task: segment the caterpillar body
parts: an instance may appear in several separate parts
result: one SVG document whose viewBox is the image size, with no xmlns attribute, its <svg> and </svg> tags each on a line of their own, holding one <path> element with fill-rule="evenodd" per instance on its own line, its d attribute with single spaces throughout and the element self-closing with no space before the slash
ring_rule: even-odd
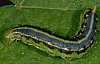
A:
<svg viewBox="0 0 100 64">
<path fill-rule="evenodd" d="M 14 41 L 17 40 L 21 40 L 25 43 L 29 45 L 32 45 L 40 49 L 45 51 L 51 55 L 55 56 L 59 56 L 65 59 L 67 58 L 71 58 L 78 57 L 82 56 L 86 51 L 93 43 L 94 38 L 96 31 L 97 16 L 96 11 L 96 7 L 93 8 L 95 9 L 90 10 L 84 14 L 84 18 L 85 20 L 82 24 L 82 28 L 74 38 L 71 38 L 63 37 L 53 33 L 50 31 L 43 28 L 38 27 L 30 25 L 21 25 L 13 28 L 5 32 L 3 37 L 3 41 L 5 44 L 9 44 Z"/>
</svg>

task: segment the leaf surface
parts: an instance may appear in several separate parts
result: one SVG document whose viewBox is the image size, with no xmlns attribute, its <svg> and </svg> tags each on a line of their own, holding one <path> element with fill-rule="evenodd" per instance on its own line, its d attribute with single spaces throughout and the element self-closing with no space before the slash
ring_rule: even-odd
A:
<svg viewBox="0 0 100 64">
<path fill-rule="evenodd" d="M 2 37 L 4 32 L 7 30 L 12 28 L 18 25 L 19 24 L 27 24 L 37 26 L 48 29 L 57 34 L 64 36 L 71 36 L 75 35 L 76 31 L 78 30 L 79 24 L 81 19 L 80 18 L 81 14 L 85 11 L 83 10 L 87 10 L 87 8 L 92 7 L 92 9 L 95 5 L 99 6 L 100 5 L 95 3 L 100 3 L 100 1 L 98 0 L 94 1 L 84 0 L 10 0 L 16 5 L 5 6 L 0 8 L 0 36 L 1 34 L 0 41 L 1 39 L 0 44 L 0 64 L 35 64 L 72 64 L 70 63 L 75 64 L 99 64 L 100 62 L 100 45 L 100 34 L 98 31 L 95 38 L 94 43 L 93 45 L 85 55 L 80 58 L 68 61 L 64 60 L 65 59 L 50 56 L 50 55 L 43 51 L 39 50 L 36 48 L 32 46 L 29 46 L 24 44 L 20 41 L 16 43 L 17 42 L 14 42 L 9 45 L 4 45 L 2 41 Z M 97 11 L 98 17 L 98 19 L 100 15 L 99 11 L 99 7 L 98 7 Z M 100 28 L 100 22 L 98 22 L 97 27 L 99 30 Z"/>
</svg>

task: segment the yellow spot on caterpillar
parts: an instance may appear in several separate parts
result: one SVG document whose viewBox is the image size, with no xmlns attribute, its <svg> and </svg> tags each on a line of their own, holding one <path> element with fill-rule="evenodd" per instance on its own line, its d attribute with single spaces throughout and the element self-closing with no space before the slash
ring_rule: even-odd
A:
<svg viewBox="0 0 100 64">
<path fill-rule="evenodd" d="M 87 47 L 86 48 L 90 46 L 90 44 L 89 44 L 85 46 Z"/>
<path fill-rule="evenodd" d="M 35 35 L 33 38 L 37 40 L 38 40 L 38 39 Z"/>
<path fill-rule="evenodd" d="M 84 48 L 80 48 L 79 50 L 82 51 L 80 50 L 84 50 Z"/>
<path fill-rule="evenodd" d="M 83 24 L 83 28 L 86 28 L 85 24 L 84 26 Z"/>
<path fill-rule="evenodd" d="M 66 48 L 62 48 L 63 50 L 67 50 L 68 51 L 70 49 Z"/>
<path fill-rule="evenodd" d="M 86 14 L 86 18 L 87 17 L 90 15 Z"/>
<path fill-rule="evenodd" d="M 77 34 L 77 38 L 78 37 L 82 35 L 81 31 L 78 36 Z"/>
<path fill-rule="evenodd" d="M 96 29 L 94 30 L 95 32 L 96 34 Z"/>
<path fill-rule="evenodd" d="M 93 41 L 94 40 L 89 41 L 92 43 Z"/>
<path fill-rule="evenodd" d="M 96 18 L 96 21 L 98 21 L 98 18 Z"/>
<path fill-rule="evenodd" d="M 37 39 L 37 37 L 35 35 L 33 38 Z"/>
<path fill-rule="evenodd" d="M 85 29 L 84 27 L 82 30 L 82 33 Z"/>
<path fill-rule="evenodd" d="M 78 34 L 81 35 L 82 35 L 82 33 Z"/>
<path fill-rule="evenodd" d="M 54 46 L 49 42 L 45 42 L 48 44 L 52 46 Z"/>
</svg>

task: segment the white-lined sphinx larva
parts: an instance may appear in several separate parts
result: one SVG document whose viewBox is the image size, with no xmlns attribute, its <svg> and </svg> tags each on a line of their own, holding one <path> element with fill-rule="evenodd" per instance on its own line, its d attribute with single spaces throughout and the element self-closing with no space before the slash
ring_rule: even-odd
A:
<svg viewBox="0 0 100 64">
<path fill-rule="evenodd" d="M 12 41 L 17 40 L 21 40 L 25 43 L 29 45 L 33 45 L 40 49 L 44 50 L 45 51 L 54 56 L 59 56 L 65 59 L 66 58 L 72 58 L 82 56 L 87 49 L 89 47 L 90 47 L 93 42 L 96 31 L 97 15 L 95 12 L 96 12 L 96 8 L 95 6 L 93 10 L 88 10 L 90 11 L 86 12 L 84 16 L 85 22 L 82 23 L 82 28 L 74 38 L 67 38 L 67 37 L 65 38 L 56 34 L 55 34 L 48 30 L 46 30 L 43 28 L 38 27 L 29 25 L 22 25 L 15 27 L 14 28 L 9 30 L 5 32 L 3 38 L 3 42 L 6 44 L 10 44 Z"/>
</svg>

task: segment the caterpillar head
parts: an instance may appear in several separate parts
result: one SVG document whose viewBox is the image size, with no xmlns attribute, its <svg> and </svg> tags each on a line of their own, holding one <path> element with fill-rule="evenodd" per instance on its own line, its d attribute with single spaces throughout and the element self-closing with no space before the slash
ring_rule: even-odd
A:
<svg viewBox="0 0 100 64">
<path fill-rule="evenodd" d="M 5 44 L 9 44 L 13 41 L 15 40 L 14 37 L 14 36 L 11 30 L 8 30 L 4 33 L 3 38 L 3 43 Z"/>
</svg>

